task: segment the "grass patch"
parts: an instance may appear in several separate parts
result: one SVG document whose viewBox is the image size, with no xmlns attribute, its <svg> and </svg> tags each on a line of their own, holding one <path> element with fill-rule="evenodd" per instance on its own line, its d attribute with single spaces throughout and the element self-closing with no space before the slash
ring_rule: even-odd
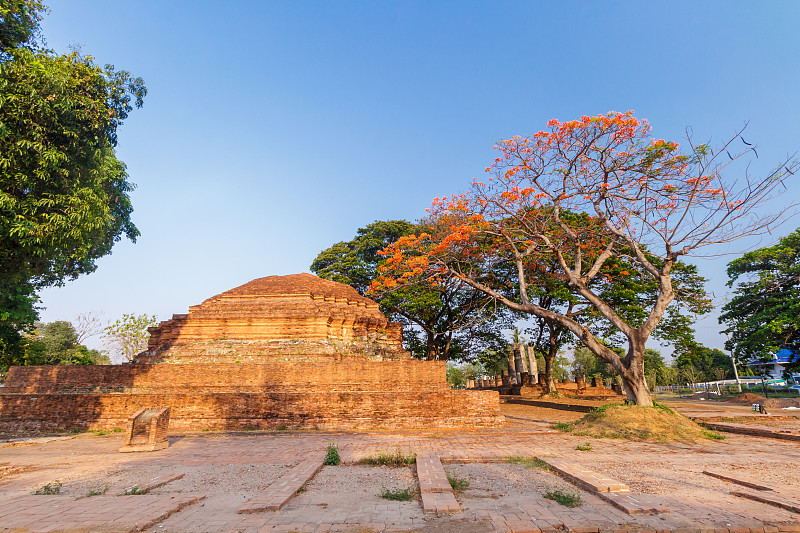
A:
<svg viewBox="0 0 800 533">
<path fill-rule="evenodd" d="M 724 440 L 727 438 L 726 437 L 716 432 L 708 430 L 705 430 L 704 433 L 707 438 L 714 440 Z"/>
<path fill-rule="evenodd" d="M 549 490 L 543 493 L 543 497 L 555 501 L 560 504 L 571 508 L 578 507 L 583 503 L 580 494 L 565 492 L 558 489 L 553 490 Z"/>
<path fill-rule="evenodd" d="M 284 425 L 280 425 L 276 427 L 277 432 L 278 431 L 284 431 L 288 429 L 288 426 Z"/>
<path fill-rule="evenodd" d="M 382 488 L 380 493 L 380 497 L 387 500 L 394 501 L 411 501 L 414 496 L 414 488 L 415 487 L 411 486 L 403 489 L 399 488 L 395 489 L 390 489 Z"/>
<path fill-rule="evenodd" d="M 404 466 L 414 464 L 416 463 L 416 454 L 411 454 L 407 455 L 398 447 L 394 453 L 380 452 L 374 455 L 363 457 L 357 462 L 360 464 L 374 466 Z"/>
<path fill-rule="evenodd" d="M 255 426 L 249 425 L 245 427 L 242 429 L 245 431 L 255 431 L 257 428 Z"/>
<path fill-rule="evenodd" d="M 553 428 L 580 436 L 587 436 L 599 438 L 614 438 L 661 442 L 677 441 L 686 442 L 697 442 L 711 438 L 703 428 L 686 417 L 663 405 L 655 404 L 652 408 L 633 405 L 611 405 L 598 407 L 573 424 L 553 424 Z"/>
<path fill-rule="evenodd" d="M 123 429 L 119 427 L 114 427 L 112 431 L 114 433 L 119 433 L 123 432 Z"/>
<path fill-rule="evenodd" d="M 324 460 L 323 465 L 334 466 L 339 465 L 341 461 L 340 456 L 337 445 L 332 442 L 327 445 L 327 452 Z"/>
<path fill-rule="evenodd" d="M 558 423 L 554 423 L 551 427 L 554 429 L 565 432 L 572 432 L 574 429 L 575 425 L 574 423 L 570 423 L 556 422 Z"/>
<path fill-rule="evenodd" d="M 109 489 L 109 486 L 105 486 L 102 490 L 97 490 L 93 489 L 86 493 L 85 497 L 90 497 L 94 496 L 103 495 L 107 493 Z"/>
<path fill-rule="evenodd" d="M 591 451 L 592 447 L 591 442 L 587 442 L 583 445 L 579 445 L 575 448 L 580 451 Z"/>
<path fill-rule="evenodd" d="M 127 489 L 122 493 L 119 495 L 142 495 L 146 493 L 147 492 L 143 490 L 138 487 L 139 486 L 135 486 L 128 489 Z"/>
<path fill-rule="evenodd" d="M 55 495 L 59 494 L 63 483 L 54 483 L 52 484 L 48 484 L 44 485 L 41 489 L 39 489 L 31 494 L 38 495 Z"/>
<path fill-rule="evenodd" d="M 526 457 L 512 456 L 505 459 L 508 463 L 521 465 L 527 468 L 534 469 L 539 469 L 549 471 L 550 469 L 549 464 L 542 460 L 535 457 Z"/>
<path fill-rule="evenodd" d="M 447 476 L 448 481 L 451 487 L 455 491 L 461 491 L 467 489 L 470 485 L 469 481 L 465 478 L 460 478 L 456 475 L 452 475 L 448 473 Z"/>
</svg>

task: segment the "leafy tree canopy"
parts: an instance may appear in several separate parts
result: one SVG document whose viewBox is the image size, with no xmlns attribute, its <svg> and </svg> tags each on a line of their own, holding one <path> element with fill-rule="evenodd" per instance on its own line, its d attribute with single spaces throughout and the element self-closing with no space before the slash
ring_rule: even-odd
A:
<svg viewBox="0 0 800 533">
<path fill-rule="evenodd" d="M 57 321 L 49 323 L 38 324 L 33 332 L 25 338 L 25 352 L 23 364 L 32 365 L 79 365 L 110 364 L 109 358 L 97 350 L 91 350 L 78 342 L 78 335 L 70 322 L 64 321 Z"/>
<path fill-rule="evenodd" d="M 104 328 L 104 337 L 107 345 L 112 352 L 124 361 L 132 361 L 136 355 L 147 349 L 149 336 L 148 328 L 158 325 L 157 316 L 144 314 L 139 315 L 133 314 L 123 314 L 122 317 Z"/>
<path fill-rule="evenodd" d="M 130 219 L 132 208 L 129 194 L 134 186 L 128 179 L 124 164 L 116 158 L 117 130 L 134 106 L 141 107 L 146 90 L 142 80 L 108 65 L 102 68 L 94 64 L 93 58 L 78 52 L 62 55 L 38 47 L 36 43 L 43 4 L 34 0 L 0 0 L 0 191 L 0 357 L 5 365 L 22 357 L 21 332 L 31 329 L 36 316 L 36 290 L 48 286 L 59 285 L 82 274 L 95 271 L 97 259 L 110 253 L 113 245 L 124 235 L 134 242 L 139 232 Z"/>
<path fill-rule="evenodd" d="M 369 294 L 377 300 L 383 312 L 388 316 L 403 323 L 405 347 L 417 357 L 429 359 L 457 359 L 474 360 L 478 354 L 492 350 L 504 350 L 507 344 L 500 331 L 510 325 L 509 313 L 504 309 L 498 310 L 490 304 L 491 299 L 455 278 L 449 277 L 436 284 L 421 282 L 377 295 Z M 320 253 L 311 265 L 311 271 L 323 278 L 351 285 L 361 294 L 366 294 L 386 260 L 378 252 L 401 237 L 420 231 L 425 228 L 403 220 L 378 221 L 358 230 L 353 240 L 337 243 Z"/>
<path fill-rule="evenodd" d="M 736 285 L 734 296 L 724 307 L 719 321 L 729 326 L 724 332 L 731 334 L 726 348 L 732 351 L 738 361 L 772 360 L 777 351 L 786 348 L 800 355 L 800 229 L 779 240 L 779 244 L 749 252 L 729 263 L 727 271 L 729 288 Z M 796 354 L 793 367 L 800 366 L 800 362 Z"/>
</svg>

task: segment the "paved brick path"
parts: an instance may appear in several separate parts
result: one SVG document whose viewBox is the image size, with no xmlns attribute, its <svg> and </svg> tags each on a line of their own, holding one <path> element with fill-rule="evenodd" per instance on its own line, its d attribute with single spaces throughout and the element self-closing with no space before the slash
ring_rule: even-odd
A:
<svg viewBox="0 0 800 533">
<path fill-rule="evenodd" d="M 55 531 L 131 531 L 153 522 L 148 531 L 184 532 L 353 531 L 465 530 L 510 531 L 570 530 L 587 532 L 637 529 L 694 531 L 711 530 L 762 532 L 800 531 L 800 513 L 731 495 L 732 483 L 702 474 L 703 470 L 746 474 L 775 489 L 776 495 L 796 504 L 793 494 L 800 494 L 800 481 L 793 470 L 800 462 L 800 447 L 792 442 L 738 435 L 697 445 L 644 443 L 592 438 L 591 453 L 574 450 L 588 438 L 565 435 L 536 422 L 512 421 L 502 430 L 350 433 L 294 432 L 229 436 L 212 435 L 172 438 L 170 449 L 142 454 L 119 454 L 120 436 L 82 436 L 72 439 L 48 441 L 26 446 L 0 447 L 0 464 L 11 474 L 0 478 L 0 530 Z M 203 488 L 224 486 L 229 480 L 214 478 L 214 469 L 229 465 L 274 465 L 274 477 L 261 480 L 264 488 L 306 458 L 323 456 L 329 441 L 337 443 L 344 463 L 378 452 L 411 451 L 421 458 L 437 456 L 445 469 L 468 467 L 474 487 L 457 495 L 462 512 L 447 516 L 424 515 L 421 501 L 389 502 L 372 493 L 357 497 L 326 492 L 350 466 L 326 467 L 316 476 L 329 480 L 324 484 L 311 483 L 307 491 L 289 500 L 280 510 L 246 514 L 236 513 L 243 503 L 264 493 L 259 486 L 218 497 Z M 502 461 L 511 456 L 565 458 L 583 468 L 631 487 L 630 496 L 643 495 L 656 502 L 668 500 L 669 513 L 656 515 L 630 515 L 594 494 L 576 489 L 584 499 L 581 507 L 569 508 L 542 497 L 541 483 L 567 483 L 550 472 L 539 474 Z M 207 483 L 178 490 L 186 480 L 171 482 L 145 496 L 101 496 L 77 499 L 69 487 L 84 480 L 102 480 L 144 467 L 165 474 L 207 475 Z M 64 482 L 65 494 L 54 496 L 32 496 L 32 491 L 54 481 Z M 498 480 L 481 492 L 481 479 Z"/>
</svg>

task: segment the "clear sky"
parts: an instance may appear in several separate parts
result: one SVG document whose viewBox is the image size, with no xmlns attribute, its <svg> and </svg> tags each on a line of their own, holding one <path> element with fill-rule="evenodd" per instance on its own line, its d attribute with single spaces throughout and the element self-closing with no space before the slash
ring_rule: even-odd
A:
<svg viewBox="0 0 800 533">
<path fill-rule="evenodd" d="M 356 230 L 375 220 L 421 218 L 434 197 L 464 191 L 494 158 L 492 146 L 499 138 L 536 133 L 553 117 L 561 120 L 630 109 L 651 122 L 656 137 L 679 141 L 689 125 L 698 140 L 723 140 L 749 120 L 745 138 L 758 146 L 760 158 L 752 170 L 759 173 L 800 148 L 800 1 L 555 2 L 389 1 L 164 1 L 50 0 L 42 31 L 50 48 L 62 53 L 77 44 L 100 64 L 110 63 L 144 78 L 149 92 L 143 108 L 132 113 L 120 131 L 118 153 L 136 186 L 133 219 L 142 233 L 136 244 L 121 241 L 93 274 L 42 292 L 42 321 L 71 320 L 80 312 L 94 311 L 113 321 L 125 312 L 156 314 L 162 320 L 220 292 L 261 276 L 304 272 L 321 249 L 354 236 Z M 697 261 L 720 305 L 726 296 L 725 266 L 735 255 Z M 771 243 L 800 225 L 796 216 L 765 240 L 737 242 L 729 251 L 738 253 Z M 698 338 L 707 345 L 722 347 L 715 315 L 698 323 Z M 800 199 L 800 186 L 794 181 L 780 202 L 787 204 Z"/>
</svg>

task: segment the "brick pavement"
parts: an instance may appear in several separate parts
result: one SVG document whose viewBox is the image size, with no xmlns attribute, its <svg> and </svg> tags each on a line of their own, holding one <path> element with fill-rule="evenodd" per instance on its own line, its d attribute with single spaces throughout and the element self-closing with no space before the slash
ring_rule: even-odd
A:
<svg viewBox="0 0 800 533">
<path fill-rule="evenodd" d="M 707 530 L 800 531 L 800 513 L 731 495 L 731 483 L 701 474 L 705 471 L 753 474 L 763 485 L 784 487 L 800 493 L 800 481 L 787 465 L 800 465 L 800 449 L 792 442 L 735 435 L 697 445 L 645 443 L 592 438 L 592 449 L 567 458 L 583 467 L 631 487 L 631 494 L 646 494 L 658 501 L 670 499 L 668 515 L 630 515 L 596 495 L 573 487 L 583 500 L 581 507 L 567 508 L 542 496 L 543 486 L 567 483 L 550 473 L 540 473 L 502 462 L 509 456 L 552 458 L 566 455 L 587 438 L 566 435 L 536 422 L 511 421 L 501 430 L 346 433 L 294 432 L 227 436 L 213 434 L 172 438 L 170 449 L 144 454 L 119 454 L 120 436 L 84 436 L 29 445 L 0 448 L 0 463 L 12 473 L 0 479 L 0 530 L 54 531 L 80 527 L 94 531 L 129 531 L 147 520 L 161 520 L 152 528 L 161 531 L 342 531 L 423 530 L 443 524 L 467 525 L 486 524 L 487 531 L 565 530 L 592 531 L 644 529 L 700 531 Z M 264 492 L 258 486 L 239 488 L 214 500 L 204 487 L 224 487 L 230 480 L 213 478 L 224 465 L 275 466 L 258 485 L 266 486 L 308 456 L 323 454 L 329 441 L 337 443 L 344 463 L 378 452 L 409 451 L 423 458 L 427 453 L 439 457 L 444 469 L 463 469 L 472 485 L 457 496 L 462 512 L 448 517 L 424 515 L 421 501 L 391 502 L 380 499 L 374 489 L 356 494 L 357 485 L 343 485 L 352 466 L 326 467 L 308 484 L 307 491 L 289 501 L 281 510 L 238 515 L 240 505 Z M 100 496 L 75 500 L 73 496 L 33 496 L 29 493 L 47 483 L 61 479 L 68 494 L 72 484 L 94 479 L 101 480 L 146 466 L 166 474 L 185 471 L 197 476 L 207 472 L 208 485 L 197 483 L 190 492 L 176 492 L 181 482 L 170 483 L 145 496 Z M 208 494 L 208 499 L 198 502 L 194 498 Z M 194 502 L 177 512 L 174 507 Z"/>
</svg>

